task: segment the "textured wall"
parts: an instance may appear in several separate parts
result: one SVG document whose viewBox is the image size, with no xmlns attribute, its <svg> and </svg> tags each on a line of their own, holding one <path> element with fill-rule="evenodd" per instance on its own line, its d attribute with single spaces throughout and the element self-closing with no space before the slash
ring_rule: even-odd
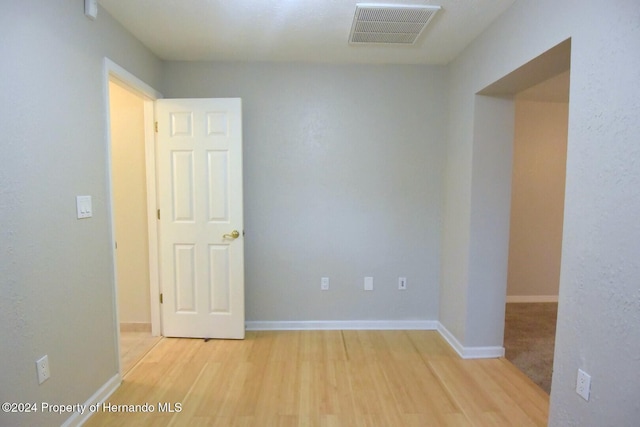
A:
<svg viewBox="0 0 640 427">
<path fill-rule="evenodd" d="M 549 424 L 553 426 L 609 426 L 636 425 L 640 414 L 640 335 L 638 327 L 640 323 L 640 224 L 637 219 L 640 211 L 640 154 L 638 139 L 640 132 L 640 56 L 640 5 L 636 0 L 617 1 L 613 7 L 603 8 L 599 1 L 563 2 L 546 0 L 536 2 L 518 1 L 450 65 L 450 126 L 461 127 L 449 134 L 447 178 L 461 177 L 447 186 L 445 213 L 456 203 L 471 214 L 451 221 L 444 229 L 444 245 L 454 249 L 443 252 L 443 278 L 454 278 L 452 254 L 465 252 L 465 236 L 473 236 L 474 205 L 464 203 L 476 189 L 468 179 L 468 158 L 476 156 L 477 148 L 473 137 L 475 93 L 566 39 L 571 37 L 571 78 L 563 239 L 557 336 Z M 490 312 L 504 311 L 499 298 L 475 301 L 471 296 L 478 284 L 470 273 L 466 283 L 453 285 L 467 293 L 467 312 L 457 305 L 453 296 L 441 304 L 441 319 L 457 327 L 472 318 L 476 328 L 490 328 L 496 317 Z M 592 375 L 591 401 L 586 402 L 575 393 L 576 371 L 581 367 Z M 471 336 L 469 322 L 458 338 L 464 341 Z M 502 268 L 502 261 L 484 264 L 485 269 Z M 504 285 L 497 282 L 491 292 Z M 444 288 L 441 295 L 451 294 Z M 451 282 L 443 280 L 443 288 Z"/>
<path fill-rule="evenodd" d="M 420 66 L 347 66 L 278 64 L 166 63 L 163 92 L 168 97 L 243 97 L 246 254 L 246 312 L 248 320 L 436 320 L 438 316 L 442 174 L 446 109 L 444 68 Z M 363 292 L 363 276 L 374 276 L 375 291 Z M 331 277 L 331 291 L 320 292 L 321 276 Z M 408 277 L 408 291 L 397 290 L 397 276 Z"/>
<path fill-rule="evenodd" d="M 554 426 L 609 426 L 636 425 L 640 416 L 640 254 L 640 127 L 640 4 L 636 1 L 617 1 L 615 7 L 603 11 L 598 2 L 591 2 L 574 21 L 588 23 L 598 19 L 608 23 L 595 32 L 590 24 L 578 29 L 572 43 L 572 60 L 564 231 L 561 269 L 559 317 L 553 384 L 559 384 L 552 392 L 550 424 Z M 591 401 L 587 404 L 574 393 L 577 367 L 582 368 L 592 375 Z"/>
<path fill-rule="evenodd" d="M 0 79 L 3 83 L 0 104 L 1 151 L 0 163 L 0 290 L 3 296 L 0 300 L 0 402 L 83 403 L 118 371 L 113 312 L 113 277 L 107 203 L 104 82 L 103 77 L 103 56 L 108 56 L 153 85 L 158 83 L 160 62 L 103 12 L 95 23 L 85 17 L 83 3 L 76 0 L 50 2 L 27 0 L 18 2 L 3 2 L 0 17 Z M 0 425 L 59 426 L 68 416 L 37 412 L 31 416 L 0 413 Z M 93 219 L 76 220 L 75 196 L 88 194 L 93 197 Z M 49 356 L 51 378 L 41 386 L 36 382 L 35 360 L 45 354 Z"/>
<path fill-rule="evenodd" d="M 443 206 L 442 250 L 441 286 L 439 303 L 440 321 L 461 343 L 465 341 L 465 326 L 468 297 L 467 292 L 470 234 L 470 218 L 472 154 L 468 141 L 472 139 L 473 132 L 472 121 L 474 106 L 472 102 L 467 102 L 469 85 L 461 75 L 466 71 L 467 67 L 451 67 L 447 83 L 449 88 L 448 103 L 447 138 Z M 451 118 L 462 117 L 467 121 L 465 127 Z"/>
<path fill-rule="evenodd" d="M 469 286 L 467 294 L 468 301 L 464 345 L 473 347 L 494 346 L 501 347 L 503 342 L 504 310 L 495 308 L 503 308 L 506 297 L 506 287 L 509 229 L 510 181 L 512 170 L 513 137 L 514 125 L 514 108 L 512 100 L 482 96 L 477 96 L 474 101 L 474 118 L 471 192 L 469 262 Z"/>
<path fill-rule="evenodd" d="M 568 114 L 568 104 L 559 102 L 539 102 L 516 99 L 515 106 L 515 122 L 511 212 L 507 291 L 507 296 L 557 296 L 559 287 L 565 179 Z"/>
<path fill-rule="evenodd" d="M 115 236 L 117 243 L 116 259 L 118 294 L 118 319 L 120 323 L 151 323 L 150 309 L 147 204 L 145 158 L 144 108 L 143 99 L 117 84 L 110 81 L 109 88 L 111 139 L 111 165 L 112 175 L 113 211 L 115 230 Z"/>
</svg>

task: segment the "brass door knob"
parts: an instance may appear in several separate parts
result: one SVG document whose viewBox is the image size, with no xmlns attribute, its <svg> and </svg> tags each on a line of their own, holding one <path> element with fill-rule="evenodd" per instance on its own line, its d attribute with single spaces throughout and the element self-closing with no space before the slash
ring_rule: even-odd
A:
<svg viewBox="0 0 640 427">
<path fill-rule="evenodd" d="M 235 230 L 234 230 L 229 234 L 225 234 L 224 233 L 223 238 L 230 238 L 235 239 L 239 237 L 240 235 L 239 231 Z"/>
</svg>

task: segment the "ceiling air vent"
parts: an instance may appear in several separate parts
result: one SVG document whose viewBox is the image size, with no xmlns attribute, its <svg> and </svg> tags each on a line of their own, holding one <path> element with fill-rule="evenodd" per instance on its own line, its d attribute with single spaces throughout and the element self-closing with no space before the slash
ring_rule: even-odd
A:
<svg viewBox="0 0 640 427">
<path fill-rule="evenodd" d="M 349 41 L 352 44 L 414 44 L 429 22 L 440 8 L 440 6 L 416 5 L 403 5 L 369 4 L 361 3 L 357 4 Z"/>
</svg>

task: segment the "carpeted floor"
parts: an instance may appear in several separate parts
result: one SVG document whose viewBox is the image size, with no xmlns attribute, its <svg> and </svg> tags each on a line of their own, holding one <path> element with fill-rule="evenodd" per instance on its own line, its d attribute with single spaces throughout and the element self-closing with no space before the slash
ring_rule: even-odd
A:
<svg viewBox="0 0 640 427">
<path fill-rule="evenodd" d="M 557 303 L 507 303 L 506 308 L 504 345 L 505 349 L 505 357 L 548 393 L 550 393 L 554 351 L 557 311 Z"/>
</svg>

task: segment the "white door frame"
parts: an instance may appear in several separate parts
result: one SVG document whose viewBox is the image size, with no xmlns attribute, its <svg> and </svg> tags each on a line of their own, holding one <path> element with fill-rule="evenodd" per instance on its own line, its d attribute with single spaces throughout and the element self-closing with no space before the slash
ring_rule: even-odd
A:
<svg viewBox="0 0 640 427">
<path fill-rule="evenodd" d="M 159 284 L 158 236 L 156 216 L 157 208 L 155 150 L 154 111 L 154 100 L 163 98 L 162 94 L 128 71 L 105 56 L 103 71 L 104 114 L 107 168 L 108 220 L 112 240 L 111 251 L 111 259 L 113 270 L 113 305 L 115 328 L 115 342 L 117 354 L 118 370 L 121 375 L 120 354 L 120 339 L 118 305 L 117 272 L 115 245 L 114 201 L 112 183 L 112 175 L 109 84 L 109 80 L 115 80 L 143 98 L 144 106 L 144 122 L 147 196 L 147 212 L 149 251 L 150 304 L 152 335 L 158 337 L 161 333 L 161 326 L 159 300 L 160 291 Z"/>
</svg>

